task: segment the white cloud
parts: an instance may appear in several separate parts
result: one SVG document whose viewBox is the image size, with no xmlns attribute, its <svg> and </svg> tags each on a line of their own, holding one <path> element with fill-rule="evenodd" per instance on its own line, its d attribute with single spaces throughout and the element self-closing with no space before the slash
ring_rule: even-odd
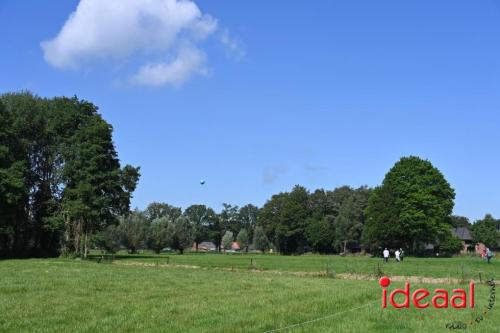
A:
<svg viewBox="0 0 500 333">
<path fill-rule="evenodd" d="M 170 84 L 178 86 L 189 80 L 193 74 L 198 74 L 205 75 L 207 71 L 204 66 L 205 60 L 205 54 L 197 48 L 191 47 L 183 47 L 180 50 L 176 58 L 171 63 L 163 63 L 149 64 L 145 65 L 131 78 L 131 82 L 141 85 L 160 86 L 166 84 Z"/>
<path fill-rule="evenodd" d="M 237 60 L 240 60 L 245 57 L 246 54 L 244 45 L 243 44 L 239 39 L 236 39 L 231 36 L 230 35 L 228 30 L 224 28 L 224 30 L 220 36 L 220 41 L 226 48 L 226 54 L 231 57 Z"/>
<path fill-rule="evenodd" d="M 206 56 L 197 44 L 212 35 L 217 28 L 217 20 L 207 14 L 203 14 L 192 0 L 80 0 L 76 10 L 69 17 L 55 38 L 41 43 L 45 60 L 51 65 L 59 69 L 78 68 L 85 64 L 96 60 L 111 59 L 123 59 L 136 54 L 148 57 L 162 56 L 166 59 L 173 56 L 173 61 L 144 65 L 131 79 L 134 83 L 150 85 L 172 84 L 177 85 L 187 80 L 194 74 L 202 74 L 206 72 L 204 65 Z"/>
</svg>

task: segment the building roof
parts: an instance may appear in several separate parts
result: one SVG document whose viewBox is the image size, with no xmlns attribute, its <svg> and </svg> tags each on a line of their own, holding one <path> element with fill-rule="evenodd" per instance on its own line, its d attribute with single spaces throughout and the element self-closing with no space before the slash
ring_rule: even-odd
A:
<svg viewBox="0 0 500 333">
<path fill-rule="evenodd" d="M 201 242 L 199 245 L 199 247 L 212 248 L 216 248 L 215 244 L 212 242 Z"/>
<path fill-rule="evenodd" d="M 198 244 L 198 250 L 200 250 L 211 251 L 216 249 L 216 245 L 212 242 L 206 241 Z M 196 249 L 196 243 L 194 242 L 192 246 L 193 249 Z"/>
<path fill-rule="evenodd" d="M 469 229 L 465 227 L 458 227 L 452 229 L 452 232 L 455 236 L 464 241 L 471 241 L 472 239 L 472 237 Z"/>
<path fill-rule="evenodd" d="M 231 244 L 231 248 L 226 249 L 227 250 L 234 250 L 236 251 L 241 249 L 241 248 L 238 242 L 232 242 Z M 221 247 L 223 249 L 225 249 L 225 248 L 222 244 Z"/>
</svg>

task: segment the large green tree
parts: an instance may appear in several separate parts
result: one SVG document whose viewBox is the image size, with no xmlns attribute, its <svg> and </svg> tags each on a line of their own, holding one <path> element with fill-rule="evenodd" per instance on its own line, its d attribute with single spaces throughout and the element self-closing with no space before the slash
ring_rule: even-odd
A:
<svg viewBox="0 0 500 333">
<path fill-rule="evenodd" d="M 269 240 L 265 232 L 263 227 L 259 225 L 257 225 L 254 231 L 253 240 L 253 246 L 256 250 L 260 250 L 263 254 L 269 247 Z"/>
<path fill-rule="evenodd" d="M 450 217 L 454 204 L 455 193 L 440 171 L 429 162 L 418 157 L 402 157 L 386 175 L 381 186 L 375 189 L 370 197 L 366 213 L 366 222 L 364 230 L 364 243 L 368 248 L 375 249 L 382 247 L 403 247 L 411 253 L 416 252 L 425 242 L 435 242 L 450 236 Z"/>
<path fill-rule="evenodd" d="M 491 214 L 486 214 L 484 218 L 475 222 L 472 226 L 472 235 L 474 243 L 481 243 L 485 244 L 489 248 L 496 248 L 499 241 L 500 233 L 496 228 L 496 221 Z"/>
<path fill-rule="evenodd" d="M 249 235 L 246 229 L 241 229 L 237 236 L 237 239 L 236 239 L 240 246 L 243 251 L 244 249 L 244 252 L 248 252 L 248 247 L 250 244 L 250 240 Z"/>
<path fill-rule="evenodd" d="M 0 255 L 9 253 L 15 248 L 19 249 L 19 244 L 17 240 L 21 233 L 19 221 L 25 219 L 23 209 L 28 198 L 28 190 L 25 183 L 25 174 L 27 173 L 26 164 L 19 150 L 18 141 L 13 127 L 12 118 L 10 114 L 4 107 L 0 99 Z"/>
<path fill-rule="evenodd" d="M 127 249 L 129 253 L 134 254 L 140 249 L 144 247 L 146 239 L 147 231 L 146 219 L 142 211 L 136 210 L 129 214 L 121 218 L 118 228 L 120 234 L 121 240 L 121 244 Z"/>
<path fill-rule="evenodd" d="M 335 216 L 334 223 L 334 231 L 333 244 L 336 251 L 342 252 L 346 252 L 353 247 L 359 246 L 365 221 L 365 210 L 368 204 L 368 200 L 372 190 L 365 186 L 354 189 L 348 186 L 343 186 L 334 190 L 330 196 L 331 205 L 333 209 L 332 215 Z"/>
<path fill-rule="evenodd" d="M 169 230 L 168 232 L 171 236 L 171 240 L 170 244 L 173 249 L 178 250 L 182 255 L 185 249 L 191 246 L 193 241 L 193 229 L 189 219 L 186 216 L 180 215 L 173 223 L 169 224 Z"/>
<path fill-rule="evenodd" d="M 311 213 L 309 197 L 309 193 L 304 187 L 296 185 L 290 193 L 281 193 L 273 196 L 264 206 L 260 211 L 259 216 L 259 220 L 265 229 L 267 234 L 270 235 L 274 244 L 282 254 L 291 254 L 297 252 L 302 252 L 306 250 L 308 246 L 306 234 L 307 225 L 307 221 Z"/>
<path fill-rule="evenodd" d="M 335 239 L 334 243 L 339 250 L 343 253 L 346 253 L 348 248 L 348 244 L 356 242 L 360 240 L 363 227 L 362 220 L 356 214 L 354 198 L 350 197 L 345 201 L 341 207 L 338 215 L 335 220 Z"/>
<path fill-rule="evenodd" d="M 333 252 L 334 230 L 334 219 L 332 215 L 327 215 L 317 218 L 311 217 L 307 219 L 306 235 L 308 244 L 315 252 L 322 253 L 329 253 Z"/>
<path fill-rule="evenodd" d="M 228 230 L 229 231 L 226 231 L 222 238 L 222 244 L 224 248 L 224 254 L 227 250 L 231 250 L 232 248 L 232 243 L 234 240 L 234 236 L 232 232 Z"/>
<path fill-rule="evenodd" d="M 463 216 L 453 215 L 451 216 L 450 217 L 450 222 L 452 226 L 456 228 L 458 227 L 462 227 L 469 228 L 471 227 L 471 223 L 470 223 L 468 218 Z"/>
<path fill-rule="evenodd" d="M 92 244 L 96 247 L 106 251 L 110 253 L 117 253 L 121 246 L 121 236 L 119 228 L 115 225 L 108 225 L 105 229 L 98 233 L 93 236 L 92 240 Z"/>
<path fill-rule="evenodd" d="M 167 247 L 169 243 L 171 243 L 173 235 L 171 234 L 172 228 L 169 228 L 169 223 L 171 223 L 167 217 L 163 216 L 155 219 L 151 222 L 148 228 L 147 233 L 147 244 L 148 248 L 159 254 L 163 248 Z"/>
<path fill-rule="evenodd" d="M 238 217 L 239 223 L 241 228 L 247 231 L 250 239 L 252 239 L 254 230 L 256 226 L 258 217 L 259 209 L 256 205 L 248 204 L 241 207 L 238 212 Z"/>
<path fill-rule="evenodd" d="M 329 253 L 333 252 L 334 228 L 334 223 L 336 211 L 335 211 L 331 193 L 322 189 L 319 189 L 310 194 L 311 215 L 306 222 L 306 235 L 308 244 L 315 252 L 324 253 Z"/>
<path fill-rule="evenodd" d="M 212 235 L 217 244 L 220 244 L 219 237 L 218 238 L 219 232 L 217 226 L 215 225 L 218 220 L 214 211 L 210 208 L 204 205 L 192 205 L 185 209 L 184 214 L 189 220 L 192 226 L 193 230 L 193 240 L 195 244 L 195 250 L 198 251 L 198 244 L 206 240 Z M 213 232 L 210 236 L 210 227 L 213 227 Z"/>
<path fill-rule="evenodd" d="M 0 255 L 55 255 L 62 244 L 64 250 L 83 254 L 87 253 L 87 240 L 89 235 L 117 222 L 117 216 L 128 213 L 131 195 L 135 188 L 139 177 L 139 169 L 129 166 L 121 168 L 112 139 L 112 127 L 104 121 L 93 104 L 76 98 L 40 98 L 29 93 L 0 95 L 0 173 L 3 173 L 0 183 L 0 204 L 1 208 L 0 235 Z"/>
<path fill-rule="evenodd" d="M 168 221 L 172 222 L 179 217 L 182 213 L 182 208 L 173 206 L 166 203 L 158 202 L 153 202 L 148 205 L 144 213 L 146 218 L 150 223 L 156 219 L 165 217 Z"/>
<path fill-rule="evenodd" d="M 238 232 L 240 228 L 240 223 L 239 216 L 238 212 L 239 210 L 238 206 L 226 203 L 222 203 L 223 207 L 219 215 L 221 230 L 222 235 L 229 230 L 233 232 Z"/>
</svg>

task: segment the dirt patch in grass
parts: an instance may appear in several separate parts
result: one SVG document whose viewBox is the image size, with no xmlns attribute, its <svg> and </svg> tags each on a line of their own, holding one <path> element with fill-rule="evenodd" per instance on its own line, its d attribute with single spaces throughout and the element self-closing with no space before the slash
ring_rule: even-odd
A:
<svg viewBox="0 0 500 333">
<path fill-rule="evenodd" d="M 196 270 L 196 269 L 220 271 L 235 272 L 263 273 L 268 274 L 283 275 L 303 277 L 323 277 L 336 278 L 346 280 L 352 280 L 375 281 L 379 279 L 376 275 L 355 274 L 349 273 L 329 274 L 323 271 L 317 272 L 309 272 L 297 271 L 293 272 L 289 271 L 271 270 L 262 270 L 254 268 L 244 269 L 238 268 L 216 267 L 203 267 L 194 265 L 176 264 L 144 263 L 146 262 L 128 262 L 114 261 L 113 264 L 123 266 L 136 266 L 154 268 L 170 268 L 191 269 Z M 442 278 L 418 276 L 390 276 L 392 281 L 401 282 L 407 282 L 433 284 L 464 284 L 469 282 L 460 279 L 448 277 L 449 278 Z"/>
<path fill-rule="evenodd" d="M 456 284 L 465 283 L 462 280 L 454 278 L 437 278 L 433 277 L 413 276 L 389 276 L 392 281 L 402 282 L 406 282 L 406 281 L 415 283 L 438 284 Z M 372 275 L 366 275 L 345 273 L 341 273 L 336 275 L 337 278 L 351 280 L 378 280 L 379 278 Z"/>
</svg>

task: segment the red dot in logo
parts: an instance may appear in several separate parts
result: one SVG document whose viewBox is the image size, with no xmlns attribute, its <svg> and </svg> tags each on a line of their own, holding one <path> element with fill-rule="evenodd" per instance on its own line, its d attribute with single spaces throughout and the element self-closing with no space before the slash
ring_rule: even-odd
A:
<svg viewBox="0 0 500 333">
<path fill-rule="evenodd" d="M 380 286 L 384 287 L 384 288 L 389 286 L 391 282 L 391 280 L 386 276 L 379 278 L 379 282 Z"/>
</svg>

